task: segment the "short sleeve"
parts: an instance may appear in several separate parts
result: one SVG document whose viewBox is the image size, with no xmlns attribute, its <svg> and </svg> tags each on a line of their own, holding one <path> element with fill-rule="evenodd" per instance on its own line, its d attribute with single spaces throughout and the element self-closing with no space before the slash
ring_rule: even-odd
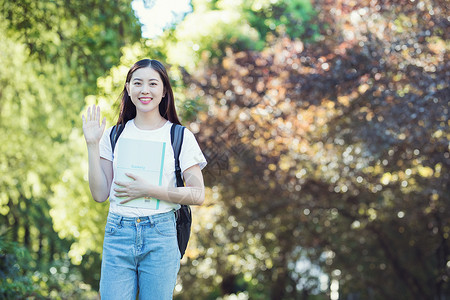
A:
<svg viewBox="0 0 450 300">
<path fill-rule="evenodd" d="M 100 157 L 110 161 L 113 161 L 113 156 L 110 138 L 110 134 L 112 129 L 112 127 L 110 127 L 104 132 L 100 141 L 99 146 Z"/>
<path fill-rule="evenodd" d="M 201 170 L 208 164 L 196 140 L 194 135 L 191 131 L 186 128 L 184 131 L 184 136 L 180 154 L 180 163 L 181 171 L 183 172 L 187 169 L 193 166 L 198 164 Z"/>
</svg>

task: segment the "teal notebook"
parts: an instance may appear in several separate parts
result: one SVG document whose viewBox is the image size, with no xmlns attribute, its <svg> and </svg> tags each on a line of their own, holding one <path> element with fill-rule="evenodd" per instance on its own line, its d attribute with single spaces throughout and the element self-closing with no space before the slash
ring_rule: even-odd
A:
<svg viewBox="0 0 450 300">
<path fill-rule="evenodd" d="M 117 158 L 116 163 L 116 169 L 115 180 L 121 182 L 129 182 L 133 180 L 124 174 L 126 173 L 131 173 L 141 177 L 144 177 L 150 184 L 160 186 L 162 185 L 162 181 L 166 143 L 164 142 L 149 141 L 126 138 L 121 138 L 119 144 L 118 142 L 116 152 L 115 154 Z M 135 199 L 124 204 L 119 204 L 119 205 L 157 210 L 160 208 L 160 200 L 148 197 Z M 123 198 L 115 197 L 119 202 L 123 200 Z"/>
</svg>

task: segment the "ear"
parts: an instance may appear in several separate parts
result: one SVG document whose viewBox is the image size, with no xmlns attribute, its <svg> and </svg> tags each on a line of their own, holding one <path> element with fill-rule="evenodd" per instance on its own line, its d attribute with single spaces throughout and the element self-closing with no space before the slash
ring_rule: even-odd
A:
<svg viewBox="0 0 450 300">
<path fill-rule="evenodd" d="M 127 81 L 125 85 L 128 95 L 130 95 L 129 81 L 128 83 Z"/>
</svg>

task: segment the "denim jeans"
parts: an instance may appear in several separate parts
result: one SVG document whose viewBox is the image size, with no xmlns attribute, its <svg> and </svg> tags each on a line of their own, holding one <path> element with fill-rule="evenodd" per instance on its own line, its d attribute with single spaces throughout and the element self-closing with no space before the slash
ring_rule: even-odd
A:
<svg viewBox="0 0 450 300">
<path fill-rule="evenodd" d="M 124 217 L 112 213 L 108 215 L 103 246 L 103 253 L 100 286 L 101 300 L 135 300 L 139 289 L 139 299 L 152 299 L 159 300 L 172 299 L 177 276 L 180 266 L 180 253 L 178 247 L 175 216 L 173 211 L 169 212 L 140 218 Z"/>
</svg>

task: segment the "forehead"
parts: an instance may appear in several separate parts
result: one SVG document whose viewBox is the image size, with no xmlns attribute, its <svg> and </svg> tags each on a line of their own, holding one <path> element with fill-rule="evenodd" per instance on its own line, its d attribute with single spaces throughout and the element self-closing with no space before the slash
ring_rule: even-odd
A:
<svg viewBox="0 0 450 300">
<path fill-rule="evenodd" d="M 154 68 L 149 67 L 145 67 L 137 70 L 132 74 L 131 80 L 138 78 L 142 80 L 147 80 L 156 79 L 160 81 L 161 81 L 161 78 L 158 72 L 153 69 Z"/>
</svg>

